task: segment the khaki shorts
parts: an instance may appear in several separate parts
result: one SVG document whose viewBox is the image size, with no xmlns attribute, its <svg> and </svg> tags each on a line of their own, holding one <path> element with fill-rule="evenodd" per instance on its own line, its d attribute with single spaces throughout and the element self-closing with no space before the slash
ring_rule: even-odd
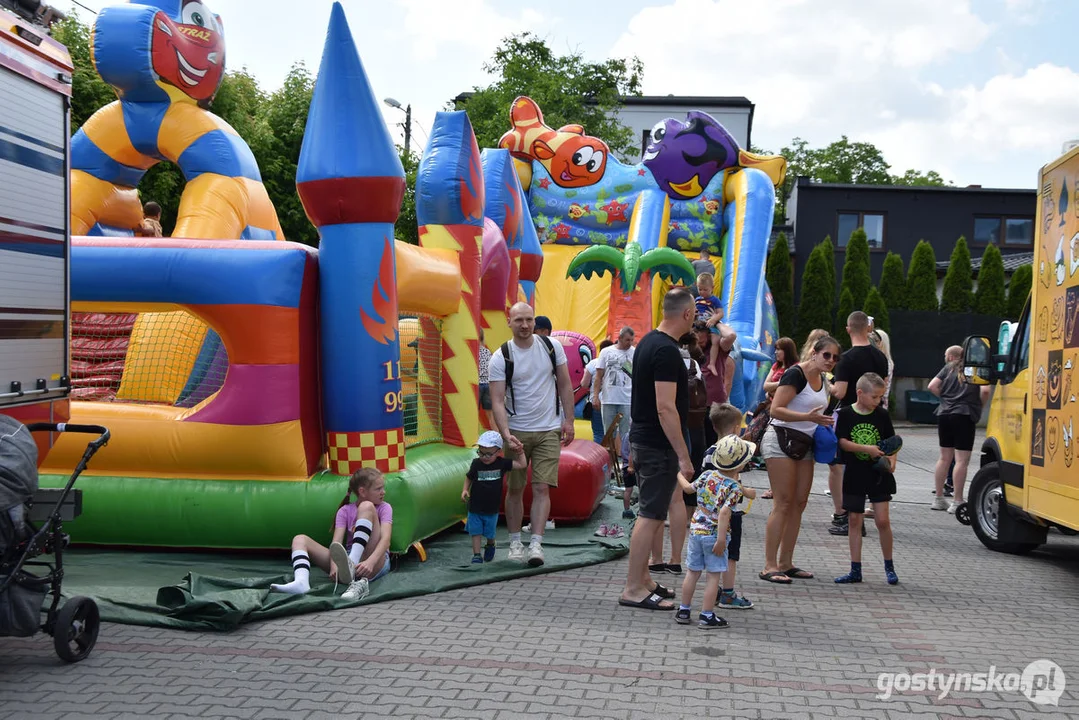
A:
<svg viewBox="0 0 1079 720">
<path fill-rule="evenodd" d="M 557 487 L 559 462 L 561 449 L 561 430 L 552 430 L 539 432 L 511 431 L 512 434 L 520 440 L 524 447 L 524 454 L 532 468 L 532 482 Z M 507 474 L 507 488 L 519 490 L 524 488 L 527 482 L 527 468 L 522 470 L 514 470 Z M 511 456 L 506 452 L 506 458 Z"/>
</svg>

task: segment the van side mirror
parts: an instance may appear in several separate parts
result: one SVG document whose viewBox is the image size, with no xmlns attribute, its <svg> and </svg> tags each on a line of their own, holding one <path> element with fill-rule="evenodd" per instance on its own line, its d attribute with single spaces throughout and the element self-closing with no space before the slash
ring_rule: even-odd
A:
<svg viewBox="0 0 1079 720">
<path fill-rule="evenodd" d="M 989 385 L 994 381 L 996 373 L 993 363 L 990 340 L 984 336 L 971 336 L 966 339 L 963 346 L 963 373 L 967 382 L 973 385 Z"/>
</svg>

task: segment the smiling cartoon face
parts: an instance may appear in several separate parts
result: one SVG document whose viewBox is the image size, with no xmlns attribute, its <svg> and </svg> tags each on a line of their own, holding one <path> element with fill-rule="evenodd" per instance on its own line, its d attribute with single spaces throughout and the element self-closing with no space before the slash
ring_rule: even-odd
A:
<svg viewBox="0 0 1079 720">
<path fill-rule="evenodd" d="M 176 87 L 204 107 L 209 104 L 222 81 L 225 63 L 225 44 L 219 17 L 213 14 L 204 3 L 194 0 L 182 0 L 178 21 L 171 18 L 164 12 L 158 11 L 153 19 L 151 58 L 154 70 L 161 80 Z"/>
<path fill-rule="evenodd" d="M 570 331 L 556 331 L 551 334 L 552 339 L 561 342 L 567 358 L 567 368 L 574 394 L 574 403 L 580 402 L 588 394 L 588 390 L 581 387 L 585 367 L 596 355 L 595 346 L 591 338 L 579 333 Z"/>
<path fill-rule="evenodd" d="M 707 114 L 695 111 L 687 114 L 685 122 L 669 118 L 656 124 L 653 128 L 643 158 L 643 163 L 652 173 L 657 183 L 672 199 L 681 200 L 698 196 L 719 171 L 738 165 L 738 144 L 725 128 Z"/>
<path fill-rule="evenodd" d="M 597 183 L 604 175 L 608 150 L 606 145 L 596 139 L 572 133 L 561 133 L 570 135 L 568 139 L 556 138 L 560 143 L 537 140 L 533 145 L 532 152 L 542 162 L 548 165 L 551 176 L 558 186 L 569 188 L 590 186 Z"/>
</svg>

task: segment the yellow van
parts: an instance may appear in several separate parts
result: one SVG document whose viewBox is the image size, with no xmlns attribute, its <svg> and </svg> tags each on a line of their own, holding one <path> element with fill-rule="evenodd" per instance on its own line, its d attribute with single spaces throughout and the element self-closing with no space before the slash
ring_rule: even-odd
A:
<svg viewBox="0 0 1079 720">
<path fill-rule="evenodd" d="M 981 449 L 980 468 L 970 484 L 966 503 L 956 511 L 960 521 L 972 526 L 978 538 L 990 549 L 1013 553 L 1027 553 L 1045 542 L 1051 525 L 1070 535 L 1079 530 L 1079 467 L 1074 467 L 1076 456 L 1074 431 L 1079 413 L 1079 375 L 1074 375 L 1079 359 L 1079 147 L 1040 170 L 1032 293 L 1018 322 L 1002 324 L 997 355 L 992 354 L 990 339 L 980 336 L 967 338 L 964 348 L 964 373 L 969 383 L 994 385 L 986 437 Z"/>
</svg>

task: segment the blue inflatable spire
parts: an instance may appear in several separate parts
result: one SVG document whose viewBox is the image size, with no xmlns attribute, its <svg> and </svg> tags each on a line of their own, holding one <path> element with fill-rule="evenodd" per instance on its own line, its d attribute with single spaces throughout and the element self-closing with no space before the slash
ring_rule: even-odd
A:
<svg viewBox="0 0 1079 720">
<path fill-rule="evenodd" d="M 363 467 L 374 467 L 385 473 L 404 470 L 404 433 L 395 260 L 394 229 L 405 187 L 403 168 L 358 55 L 341 4 L 334 4 L 308 117 L 297 170 L 297 190 L 307 214 L 320 233 L 319 253 L 321 377 L 324 389 L 323 414 L 331 472 L 346 476 Z"/>
<path fill-rule="evenodd" d="M 335 1 L 332 10 L 319 72 L 305 129 L 305 136 L 298 165 L 297 183 L 334 178 L 365 177 L 404 177 L 404 170 L 356 48 L 341 4 Z"/>
</svg>

